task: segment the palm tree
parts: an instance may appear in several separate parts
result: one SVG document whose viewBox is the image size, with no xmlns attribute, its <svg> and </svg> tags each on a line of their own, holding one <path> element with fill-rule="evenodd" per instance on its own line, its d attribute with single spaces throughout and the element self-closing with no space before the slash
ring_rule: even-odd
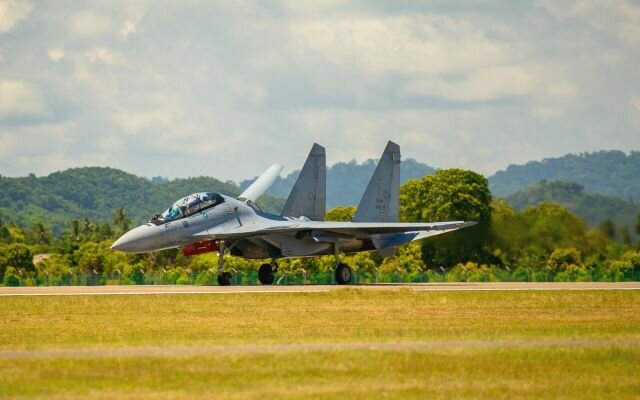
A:
<svg viewBox="0 0 640 400">
<path fill-rule="evenodd" d="M 42 223 L 36 223 L 32 228 L 32 235 L 35 242 L 39 244 L 51 244 L 51 233 L 46 229 Z"/>
<path fill-rule="evenodd" d="M 78 220 L 73 220 L 71 224 L 71 231 L 72 239 L 76 241 L 79 241 L 80 239 L 80 224 Z"/>
<path fill-rule="evenodd" d="M 131 222 L 128 218 L 124 209 L 125 208 L 118 208 L 115 212 L 114 219 L 114 223 L 119 229 L 121 233 L 123 233 L 129 230 Z"/>
</svg>

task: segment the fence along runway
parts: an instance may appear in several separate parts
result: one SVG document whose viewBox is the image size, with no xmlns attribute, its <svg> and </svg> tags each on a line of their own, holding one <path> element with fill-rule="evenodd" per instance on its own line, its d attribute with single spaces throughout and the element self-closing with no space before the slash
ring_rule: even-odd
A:
<svg viewBox="0 0 640 400">
<path fill-rule="evenodd" d="M 95 286 L 59 286 L 29 287 L 0 287 L 0 296 L 73 296 L 96 295 L 151 295 L 174 294 L 230 294 L 253 293 L 257 294 L 282 293 L 299 293 L 326 292 L 336 290 L 354 289 L 371 290 L 396 290 L 405 289 L 419 291 L 532 291 L 555 290 L 640 290 L 640 282 L 489 282 L 485 283 L 437 283 L 415 284 L 381 284 L 359 285 L 292 285 L 282 286 L 278 285 L 268 286 L 199 286 L 183 285 Z"/>
</svg>

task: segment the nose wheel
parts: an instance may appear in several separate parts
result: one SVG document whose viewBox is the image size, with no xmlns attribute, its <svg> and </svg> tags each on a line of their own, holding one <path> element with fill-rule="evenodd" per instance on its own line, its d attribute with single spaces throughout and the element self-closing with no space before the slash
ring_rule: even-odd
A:
<svg viewBox="0 0 640 400">
<path fill-rule="evenodd" d="M 231 280 L 232 276 L 231 273 L 227 272 L 222 272 L 224 273 L 218 274 L 217 281 L 219 286 L 228 286 L 231 284 Z"/>
</svg>

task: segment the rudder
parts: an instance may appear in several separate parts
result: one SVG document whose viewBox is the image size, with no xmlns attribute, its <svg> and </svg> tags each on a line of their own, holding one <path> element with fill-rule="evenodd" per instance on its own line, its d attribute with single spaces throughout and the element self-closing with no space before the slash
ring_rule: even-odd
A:
<svg viewBox="0 0 640 400">
<path fill-rule="evenodd" d="M 398 222 L 400 174 L 400 146 L 389 140 L 372 177 L 358 206 L 353 221 L 356 222 Z"/>
<path fill-rule="evenodd" d="M 323 221 L 326 210 L 326 156 L 324 147 L 315 142 L 283 208 L 281 215 L 289 217 L 298 217 L 305 216 L 312 220 Z"/>
</svg>

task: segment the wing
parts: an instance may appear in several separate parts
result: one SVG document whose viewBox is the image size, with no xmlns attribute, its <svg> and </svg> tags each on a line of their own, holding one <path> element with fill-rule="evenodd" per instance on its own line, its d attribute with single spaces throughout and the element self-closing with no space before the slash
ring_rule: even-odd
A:
<svg viewBox="0 0 640 400">
<path fill-rule="evenodd" d="M 415 240 L 463 228 L 476 224 L 472 221 L 458 221 L 423 223 L 403 223 L 399 222 L 391 223 L 369 222 L 327 222 L 303 220 L 288 218 L 287 219 L 277 220 L 257 226 L 239 226 L 232 229 L 224 228 L 218 231 L 211 229 L 202 235 L 213 236 L 217 239 L 258 236 L 276 233 L 281 234 L 294 234 L 304 231 L 311 231 L 313 236 L 317 236 L 317 241 L 328 241 L 319 239 L 347 237 L 351 239 L 356 238 L 375 238 L 379 235 L 408 234 L 414 234 Z M 393 236 L 385 236 L 386 240 Z"/>
</svg>

